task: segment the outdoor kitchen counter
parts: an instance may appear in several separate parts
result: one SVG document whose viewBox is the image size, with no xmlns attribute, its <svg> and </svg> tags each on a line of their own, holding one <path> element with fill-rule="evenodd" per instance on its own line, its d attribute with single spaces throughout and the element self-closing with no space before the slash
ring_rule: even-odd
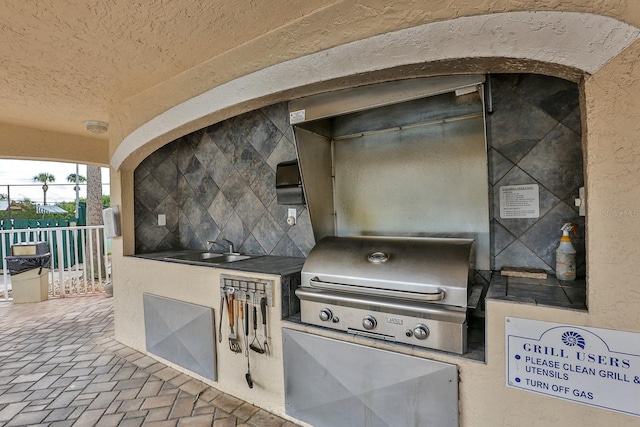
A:
<svg viewBox="0 0 640 427">
<path fill-rule="evenodd" d="M 554 275 L 549 275 L 547 279 L 538 279 L 502 276 L 499 272 L 493 272 L 486 299 L 500 300 L 518 303 L 587 311 L 586 302 L 586 283 L 584 279 L 572 281 L 560 281 Z"/>
<path fill-rule="evenodd" d="M 114 292 L 114 308 L 122 321 L 117 329 L 116 339 L 121 342 L 226 393 L 285 418 L 284 381 L 282 341 L 282 318 L 290 315 L 289 310 L 296 311 L 295 304 L 291 304 L 292 288 L 299 284 L 299 272 L 305 259 L 288 257 L 266 256 L 237 261 L 229 264 L 207 265 L 166 261 L 167 256 L 185 254 L 193 251 L 181 250 L 122 257 L 119 271 L 136 272 L 125 282 L 119 282 Z M 231 331 L 227 308 L 221 309 L 225 304 L 221 286 L 226 279 L 239 281 L 237 291 L 241 294 L 248 283 L 263 284 L 270 287 L 271 300 L 267 302 L 266 311 L 267 339 L 262 324 L 261 307 L 255 299 L 248 300 L 250 313 L 257 304 L 257 314 L 260 318 L 257 330 L 258 342 L 263 346 L 266 339 L 269 346 L 269 354 L 249 352 L 251 377 L 255 388 L 249 388 L 246 378 L 249 367 L 244 351 L 247 347 L 246 339 L 253 341 L 254 331 L 246 338 L 243 326 L 235 319 L 234 334 L 240 340 L 241 353 L 235 353 L 231 348 Z M 209 339 L 213 339 L 214 358 L 199 353 L 201 348 L 210 349 Z M 185 321 L 198 313 L 202 314 L 190 321 Z M 201 364 L 206 368 L 199 371 Z"/>
<path fill-rule="evenodd" d="M 260 273 L 261 274 L 268 274 L 284 276 L 299 272 L 301 270 L 305 260 L 304 258 L 280 256 L 265 255 L 244 260 L 223 264 L 212 264 L 204 267 L 236 271 Z M 165 259 L 170 256 L 186 254 L 194 250 L 174 250 L 172 251 L 166 251 L 135 255 L 135 257 L 140 258 L 160 261 L 175 264 L 190 265 L 186 263 L 178 263 Z M 204 266 L 201 264 L 192 264 L 196 266 Z"/>
</svg>

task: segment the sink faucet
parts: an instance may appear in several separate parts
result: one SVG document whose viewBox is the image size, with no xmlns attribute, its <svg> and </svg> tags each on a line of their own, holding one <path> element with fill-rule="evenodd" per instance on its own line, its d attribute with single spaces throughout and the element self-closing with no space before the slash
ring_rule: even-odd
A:
<svg viewBox="0 0 640 427">
<path fill-rule="evenodd" d="M 215 246 L 216 245 L 224 250 L 228 250 L 229 255 L 230 254 L 237 254 L 234 250 L 234 243 L 227 239 L 222 239 L 222 241 L 215 240 L 211 240 L 206 242 L 207 245 L 211 245 L 209 250 L 213 250 L 213 246 Z"/>
</svg>

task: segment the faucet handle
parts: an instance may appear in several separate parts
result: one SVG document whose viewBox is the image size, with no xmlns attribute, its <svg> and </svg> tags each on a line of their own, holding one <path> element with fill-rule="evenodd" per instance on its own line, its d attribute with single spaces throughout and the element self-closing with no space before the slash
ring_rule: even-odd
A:
<svg viewBox="0 0 640 427">
<path fill-rule="evenodd" d="M 222 239 L 226 242 L 227 242 L 229 249 L 229 253 L 234 254 L 236 253 L 234 249 L 234 243 L 231 241 L 227 239 Z"/>
</svg>

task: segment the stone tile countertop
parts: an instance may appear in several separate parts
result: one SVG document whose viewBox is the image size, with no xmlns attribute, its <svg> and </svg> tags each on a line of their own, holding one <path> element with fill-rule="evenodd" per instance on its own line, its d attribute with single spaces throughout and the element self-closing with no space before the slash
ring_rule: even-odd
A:
<svg viewBox="0 0 640 427">
<path fill-rule="evenodd" d="M 236 271 L 252 272 L 257 273 L 284 276 L 301 271 L 306 258 L 281 256 L 261 255 L 248 259 L 222 264 L 213 264 L 208 267 Z M 135 257 L 140 258 L 166 262 L 177 263 L 166 259 L 167 257 L 186 254 L 194 252 L 194 250 L 172 250 L 134 255 Z M 199 266 L 204 266 L 201 264 L 193 264 Z M 184 265 L 188 263 L 180 263 Z"/>
<path fill-rule="evenodd" d="M 586 310 L 586 283 L 584 279 L 572 281 L 560 281 L 554 275 L 549 275 L 547 279 L 537 279 L 502 276 L 499 271 L 492 274 L 491 281 L 486 298 L 491 299 L 503 300 L 522 303 L 581 310 Z"/>
</svg>

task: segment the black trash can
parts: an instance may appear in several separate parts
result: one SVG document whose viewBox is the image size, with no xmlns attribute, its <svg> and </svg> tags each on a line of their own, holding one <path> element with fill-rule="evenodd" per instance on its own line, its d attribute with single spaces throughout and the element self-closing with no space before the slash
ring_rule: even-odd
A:
<svg viewBox="0 0 640 427">
<path fill-rule="evenodd" d="M 12 246 L 12 255 L 6 257 L 7 267 L 11 276 L 13 303 L 19 303 L 40 302 L 48 299 L 49 273 L 51 258 L 46 242 L 39 242 L 32 244 L 22 244 Z"/>
</svg>

